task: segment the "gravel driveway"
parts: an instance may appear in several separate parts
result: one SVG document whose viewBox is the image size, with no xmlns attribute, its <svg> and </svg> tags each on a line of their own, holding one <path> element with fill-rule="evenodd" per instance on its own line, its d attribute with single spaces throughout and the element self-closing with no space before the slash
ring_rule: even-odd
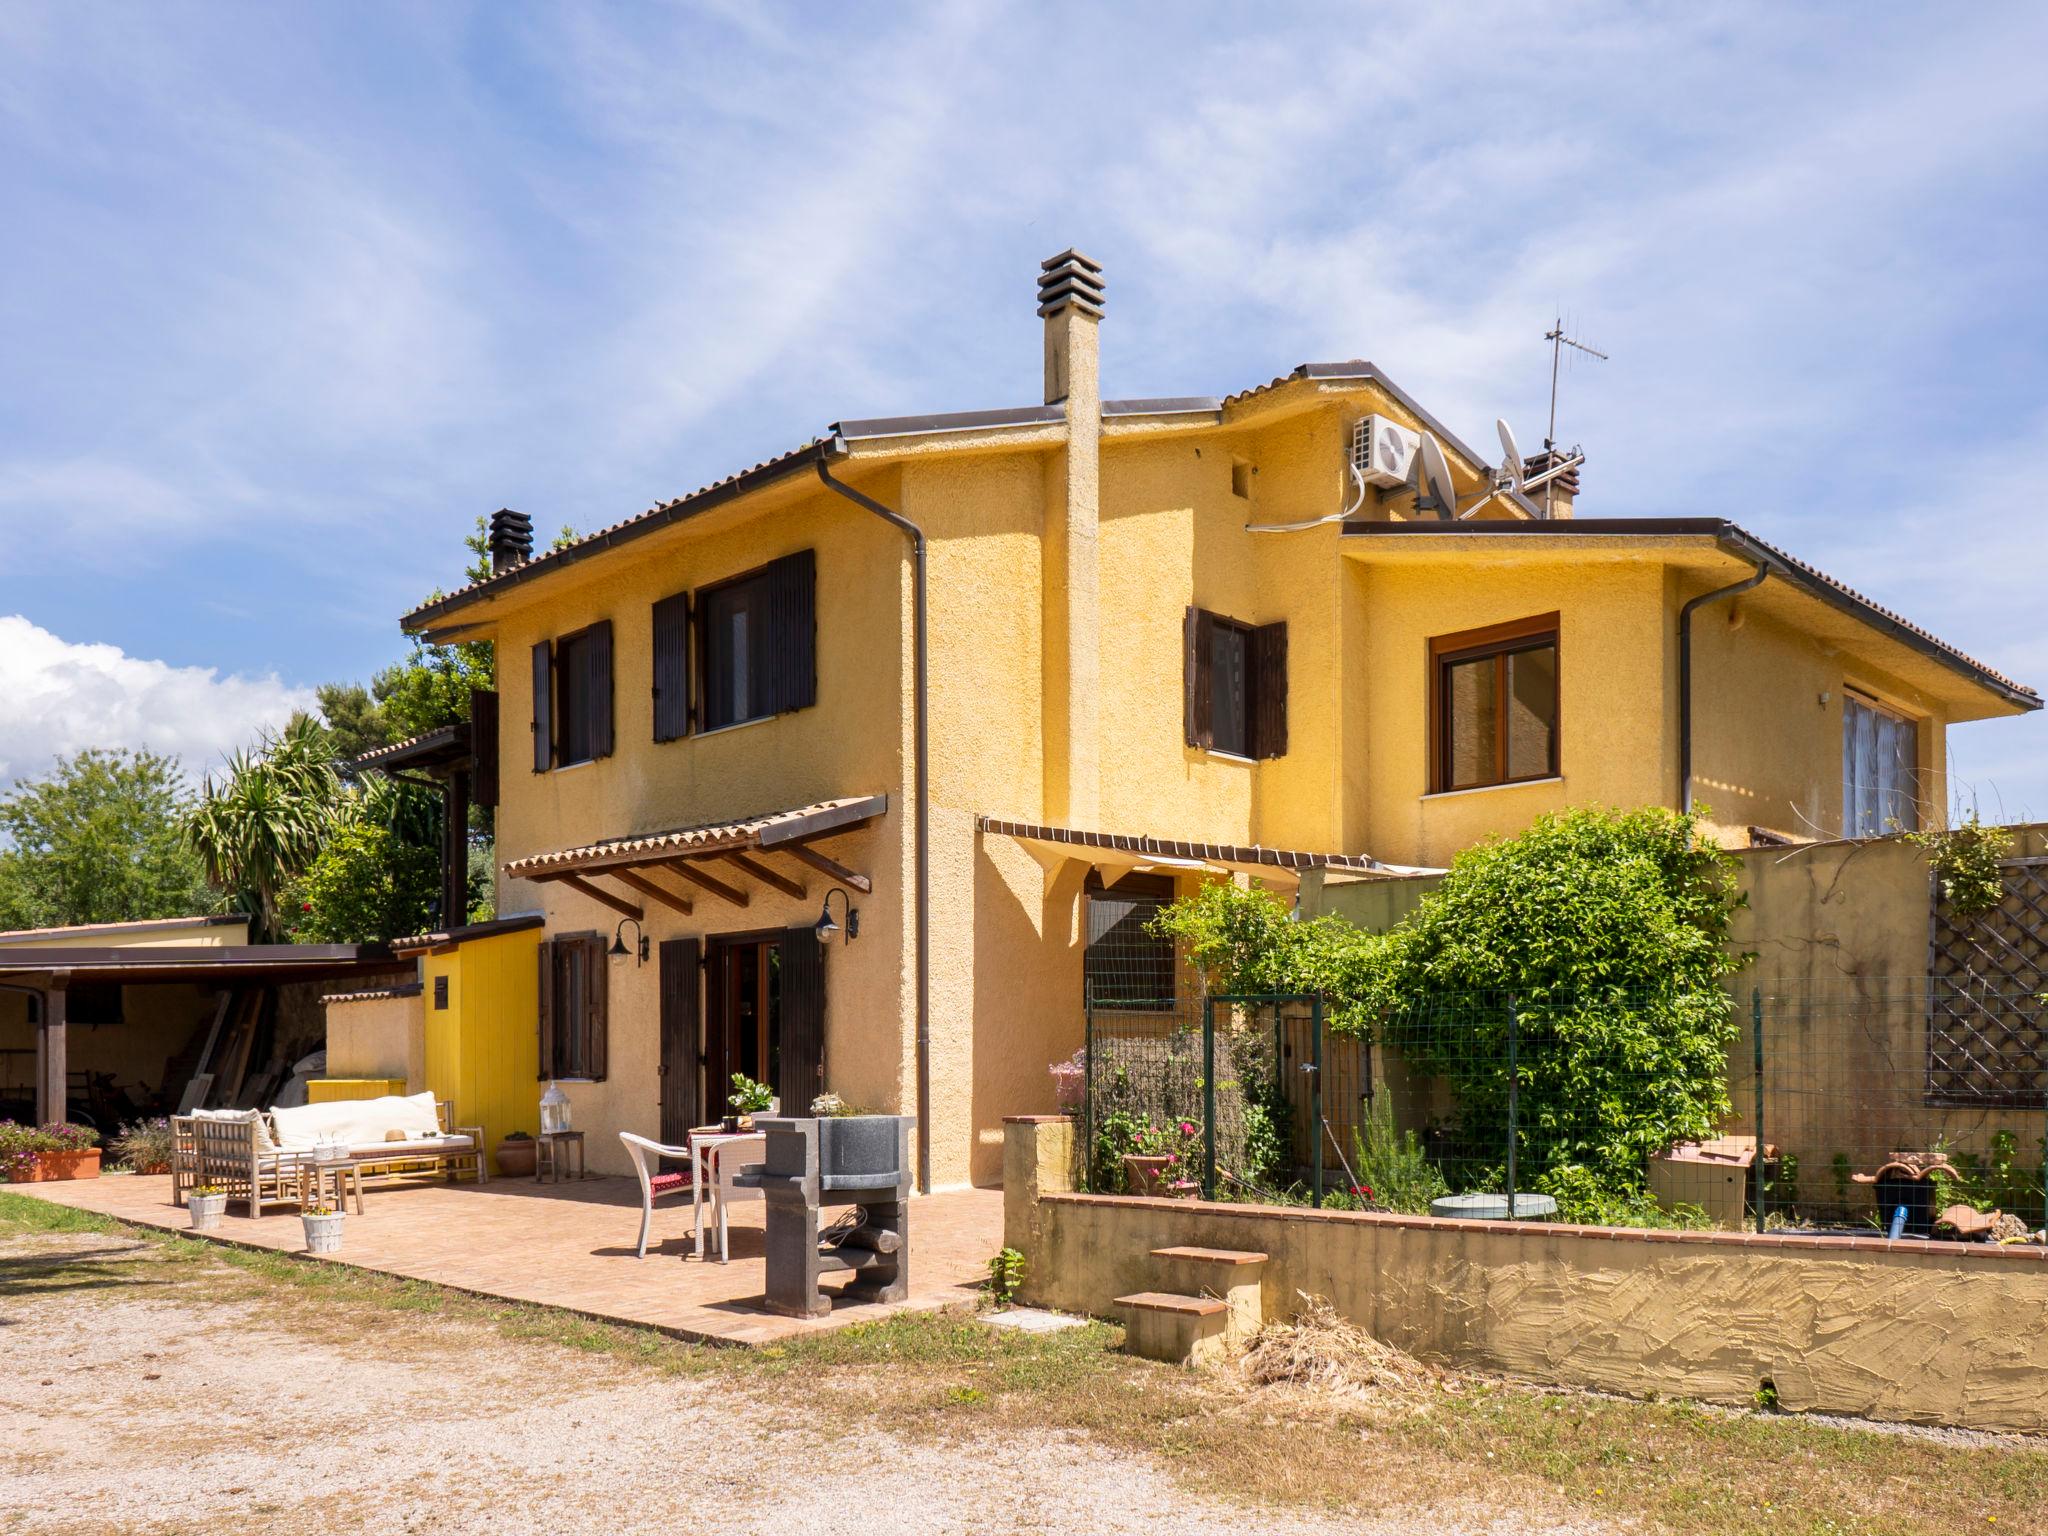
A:
<svg viewBox="0 0 2048 1536">
<path fill-rule="evenodd" d="M 1442 1511 L 1387 1523 L 1247 1509 L 1191 1494 L 1154 1461 L 1093 1447 L 1061 1432 L 902 1438 L 864 1426 L 833 1433 L 807 1427 L 800 1396 L 712 1376 L 658 1376 L 611 1357 L 503 1337 L 472 1322 L 326 1305 L 302 1294 L 222 1302 L 208 1291 L 247 1283 L 211 1261 L 165 1259 L 160 1246 L 109 1235 L 67 1232 L 0 1239 L 0 1447 L 0 1530 L 11 1532 L 187 1532 L 624 1533 L 669 1531 L 965 1533 L 1430 1532 L 1588 1529 Z"/>
</svg>

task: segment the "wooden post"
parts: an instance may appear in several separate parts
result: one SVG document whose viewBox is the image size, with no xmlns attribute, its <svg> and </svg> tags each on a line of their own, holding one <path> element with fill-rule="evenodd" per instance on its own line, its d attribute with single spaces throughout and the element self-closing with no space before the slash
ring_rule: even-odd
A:
<svg viewBox="0 0 2048 1536">
<path fill-rule="evenodd" d="M 66 1119 L 68 1092 L 67 1017 L 66 1002 L 69 972 L 51 975 L 43 995 L 42 1021 L 38 1031 L 36 1112 L 38 1124 L 48 1124 Z"/>
<path fill-rule="evenodd" d="M 471 777 L 468 768 L 455 768 L 443 782 L 444 822 L 442 844 L 443 877 L 441 923 L 445 929 L 460 926 L 468 921 L 467 893 L 468 829 Z"/>
</svg>

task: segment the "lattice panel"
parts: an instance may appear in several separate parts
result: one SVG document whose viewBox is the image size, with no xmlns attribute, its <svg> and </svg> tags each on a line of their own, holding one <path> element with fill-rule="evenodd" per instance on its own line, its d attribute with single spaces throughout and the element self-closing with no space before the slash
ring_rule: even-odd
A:
<svg viewBox="0 0 2048 1536">
<path fill-rule="evenodd" d="M 2048 860 L 2028 859 L 2005 863 L 2004 896 L 1997 910 L 1975 918 L 1956 918 L 1945 901 L 1936 900 L 1931 937 L 1927 1095 L 1934 1104 L 2038 1107 L 2048 1101 L 2048 1011 L 2040 997 L 2048 988 Z"/>
</svg>

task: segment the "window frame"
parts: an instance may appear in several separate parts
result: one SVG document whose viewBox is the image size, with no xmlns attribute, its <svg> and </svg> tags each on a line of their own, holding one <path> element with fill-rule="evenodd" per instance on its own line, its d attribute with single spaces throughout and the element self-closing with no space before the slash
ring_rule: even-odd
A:
<svg viewBox="0 0 2048 1536">
<path fill-rule="evenodd" d="M 1428 642 L 1429 782 L 1431 794 L 1453 793 L 1539 782 L 1560 777 L 1563 733 L 1563 671 L 1560 614 L 1553 612 L 1435 637 Z M 1452 713 L 1449 696 L 1451 669 L 1456 665 L 1490 658 L 1496 662 L 1496 695 L 1503 703 L 1496 715 L 1493 752 L 1494 776 L 1473 784 L 1452 784 Z M 1518 775 L 1508 774 L 1509 728 L 1508 657 L 1546 647 L 1554 653 L 1554 692 L 1549 758 L 1541 772 Z"/>
<path fill-rule="evenodd" d="M 1288 751 L 1288 695 L 1289 674 L 1287 620 L 1254 623 L 1191 604 L 1184 611 L 1182 643 L 1183 674 L 1183 743 L 1192 750 L 1234 762 L 1255 764 L 1284 757 Z M 1217 631 L 1226 630 L 1243 637 L 1243 741 L 1226 745 L 1217 740 L 1218 679 L 1214 656 Z"/>
<path fill-rule="evenodd" d="M 1104 943 L 1115 923 L 1099 938 L 1093 936 L 1093 904 L 1102 899 L 1151 904 L 1154 914 L 1177 899 L 1178 884 L 1173 876 L 1128 870 L 1114 881 L 1105 879 L 1101 870 L 1091 866 L 1084 880 L 1085 907 L 1082 914 L 1084 1006 L 1094 1009 L 1118 1012 L 1148 1013 L 1171 1012 L 1179 1002 L 1179 950 L 1173 941 L 1149 932 L 1149 918 L 1145 926 L 1145 939 L 1163 946 L 1164 993 L 1156 996 L 1099 997 L 1093 991 L 1098 965 L 1118 955 L 1129 957 L 1130 949 Z M 1151 971 L 1162 957 L 1155 955 L 1146 962 Z"/>
<path fill-rule="evenodd" d="M 609 983 L 607 948 L 604 936 L 595 930 L 557 934 L 542 944 L 540 952 L 546 963 L 543 1035 L 546 1058 L 540 1062 L 542 1081 L 602 1082 L 608 1074 Z M 579 1007 L 567 974 L 576 963 L 569 958 L 580 953 L 584 984 Z"/>
<path fill-rule="evenodd" d="M 1920 787 L 1920 751 L 1922 727 L 1921 718 L 1892 704 L 1870 690 L 1845 682 L 1842 687 L 1843 707 L 1840 712 L 1842 743 L 1842 835 L 1846 838 L 1869 838 L 1919 830 L 1921 822 Z M 1877 788 L 1879 826 L 1872 832 L 1852 826 L 1851 786 L 1848 761 L 1851 751 L 1851 722 L 1849 710 L 1850 704 L 1904 728 L 1909 733 L 1910 753 L 1906 769 L 1906 782 L 1901 791 L 1908 817 L 1900 818 L 1896 829 L 1884 824 L 1883 788 Z"/>
<path fill-rule="evenodd" d="M 599 624 L 594 623 L 555 637 L 552 642 L 551 683 L 553 694 L 554 744 L 552 767 L 558 770 L 596 761 L 594 719 L 591 710 L 592 699 L 584 698 L 585 753 L 579 757 L 570 754 L 572 712 L 571 689 L 588 689 L 591 685 L 587 649 L 583 653 L 580 665 L 569 665 L 572 647 L 593 647 Z"/>
<path fill-rule="evenodd" d="M 737 728 L 816 706 L 817 698 L 816 659 L 817 635 L 817 577 L 815 548 L 807 547 L 693 589 L 690 595 L 690 675 L 694 689 L 690 716 L 699 735 Z M 748 611 L 760 617 L 760 637 L 749 632 L 749 695 L 765 695 L 765 703 L 750 697 L 750 712 L 725 721 L 712 719 L 714 660 L 722 651 L 713 633 L 712 610 L 718 595 L 747 584 L 759 584 L 761 597 Z M 792 562 L 805 561 L 810 634 L 800 640 L 777 635 L 773 626 L 783 614 L 777 606 L 777 576 Z M 809 660 L 802 664 L 800 677 L 786 676 L 779 665 L 808 645 Z"/>
</svg>

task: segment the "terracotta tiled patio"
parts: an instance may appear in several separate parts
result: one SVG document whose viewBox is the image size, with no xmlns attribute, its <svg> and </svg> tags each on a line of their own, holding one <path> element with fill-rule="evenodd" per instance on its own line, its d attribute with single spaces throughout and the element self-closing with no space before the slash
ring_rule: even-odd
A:
<svg viewBox="0 0 2048 1536">
<path fill-rule="evenodd" d="M 421 1182 L 369 1188 L 364 1215 L 348 1215 L 341 1263 L 509 1300 L 543 1304 L 711 1341 L 760 1344 L 885 1316 L 896 1311 L 969 1303 L 1003 1237 L 1000 1190 L 964 1190 L 915 1199 L 911 1207 L 911 1297 L 896 1306 L 836 1306 L 828 1319 L 781 1318 L 759 1307 L 764 1287 L 762 1205 L 746 1201 L 733 1206 L 730 1264 L 692 1257 L 689 1201 L 658 1201 L 646 1259 L 635 1260 L 640 1204 L 635 1180 L 612 1177 L 539 1185 L 528 1179 L 497 1178 L 484 1185 Z M 137 1225 L 185 1231 L 187 1213 L 171 1204 L 169 1176 L 116 1176 L 69 1182 L 7 1186 L 9 1191 L 106 1214 Z M 252 1220 L 233 1201 L 217 1236 L 230 1242 L 298 1254 L 304 1251 L 303 1228 L 290 1208 Z"/>
</svg>

